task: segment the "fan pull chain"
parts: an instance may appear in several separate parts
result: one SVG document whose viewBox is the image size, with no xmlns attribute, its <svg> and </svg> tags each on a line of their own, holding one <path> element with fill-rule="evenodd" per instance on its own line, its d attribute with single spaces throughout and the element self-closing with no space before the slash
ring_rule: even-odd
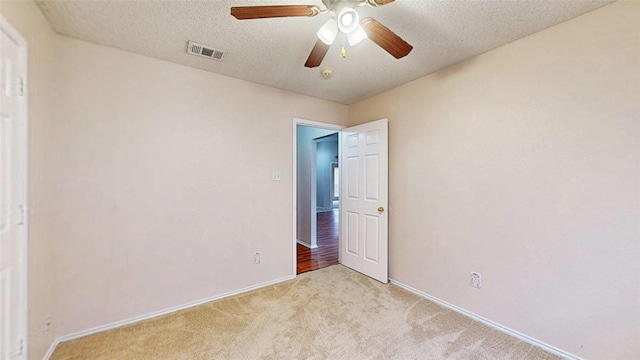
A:
<svg viewBox="0 0 640 360">
<path fill-rule="evenodd" d="M 342 39 L 342 47 L 341 52 L 342 58 L 346 58 L 347 54 L 344 46 L 346 34 L 343 34 Z"/>
</svg>

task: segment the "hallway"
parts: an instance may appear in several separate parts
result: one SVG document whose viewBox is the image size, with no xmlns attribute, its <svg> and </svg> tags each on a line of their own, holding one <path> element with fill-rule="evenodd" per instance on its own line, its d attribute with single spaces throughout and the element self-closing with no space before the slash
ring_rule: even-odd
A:
<svg viewBox="0 0 640 360">
<path fill-rule="evenodd" d="M 339 209 L 336 208 L 330 211 L 317 213 L 317 240 L 318 248 L 314 249 L 310 249 L 297 243 L 297 274 L 315 270 L 332 265 L 338 264 L 339 238 Z"/>
</svg>

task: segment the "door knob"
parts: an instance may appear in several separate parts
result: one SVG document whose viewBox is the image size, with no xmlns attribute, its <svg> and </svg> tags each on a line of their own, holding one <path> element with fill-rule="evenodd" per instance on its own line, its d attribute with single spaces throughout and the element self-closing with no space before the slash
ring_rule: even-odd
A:
<svg viewBox="0 0 640 360">
<path fill-rule="evenodd" d="M 384 207 L 380 206 L 380 208 L 379 206 L 377 210 L 379 210 L 377 211 L 381 213 L 384 212 Z"/>
</svg>

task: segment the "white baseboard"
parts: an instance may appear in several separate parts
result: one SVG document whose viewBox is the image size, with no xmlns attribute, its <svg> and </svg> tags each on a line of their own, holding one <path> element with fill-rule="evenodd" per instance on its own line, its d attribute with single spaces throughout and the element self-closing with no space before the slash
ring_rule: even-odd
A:
<svg viewBox="0 0 640 360">
<path fill-rule="evenodd" d="M 49 360 L 51 356 L 52 356 L 55 349 L 60 343 L 59 339 L 56 339 L 50 346 L 45 354 L 43 358 L 43 360 Z"/>
<path fill-rule="evenodd" d="M 296 275 L 292 275 L 286 277 L 243 288 L 233 291 L 162 310 L 131 318 L 73 333 L 59 337 L 53 342 L 44 356 L 42 360 L 49 360 L 55 349 L 60 343 L 86 336 L 103 331 L 114 329 L 123 326 L 193 307 L 198 305 L 247 292 L 293 279 Z M 553 354 L 569 359 L 576 360 L 584 360 L 577 356 L 559 349 L 488 319 L 444 301 L 390 278 L 391 283 L 417 295 L 423 297 L 452 310 L 492 327 L 509 335 L 531 344 L 542 348 Z"/>
<path fill-rule="evenodd" d="M 293 279 L 297 276 L 291 275 L 289 276 L 247 287 L 203 299 L 165 309 L 126 319 L 100 326 L 65 335 L 57 338 L 44 356 L 43 360 L 49 360 L 55 349 L 60 343 L 79 338 L 100 332 L 139 322 L 145 320 L 179 311 L 213 301 L 229 297 L 254 290 L 279 283 Z"/>
<path fill-rule="evenodd" d="M 576 360 L 583 360 L 582 358 L 557 348 L 553 346 L 533 338 L 483 317 L 430 295 L 392 279 L 389 279 L 391 283 L 408 291 L 432 301 L 442 306 L 450 309 L 487 325 L 495 329 L 533 345 L 540 347 L 549 352 L 567 359 Z"/>
<path fill-rule="evenodd" d="M 312 246 L 305 242 L 301 240 L 297 239 L 296 238 L 297 243 L 306 247 L 310 249 L 315 249 L 319 247 L 317 245 L 313 246 Z"/>
</svg>

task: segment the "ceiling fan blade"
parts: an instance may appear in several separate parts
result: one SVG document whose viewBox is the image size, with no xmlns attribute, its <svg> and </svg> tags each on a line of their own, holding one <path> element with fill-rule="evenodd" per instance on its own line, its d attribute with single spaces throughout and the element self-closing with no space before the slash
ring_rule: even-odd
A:
<svg viewBox="0 0 640 360">
<path fill-rule="evenodd" d="M 235 7 L 231 7 L 231 15 L 240 20 L 265 18 L 286 17 L 293 17 L 314 16 L 319 13 L 319 7 L 312 5 L 279 5 L 277 6 L 257 6 Z"/>
<path fill-rule="evenodd" d="M 409 54 L 414 47 L 408 43 L 382 24 L 371 18 L 366 18 L 362 20 L 361 24 L 370 39 L 397 59 L 399 59 Z"/>
<path fill-rule="evenodd" d="M 312 68 L 319 66 L 323 60 L 331 45 L 326 45 L 325 43 L 318 39 L 311 52 L 305 64 L 305 67 Z"/>
</svg>

